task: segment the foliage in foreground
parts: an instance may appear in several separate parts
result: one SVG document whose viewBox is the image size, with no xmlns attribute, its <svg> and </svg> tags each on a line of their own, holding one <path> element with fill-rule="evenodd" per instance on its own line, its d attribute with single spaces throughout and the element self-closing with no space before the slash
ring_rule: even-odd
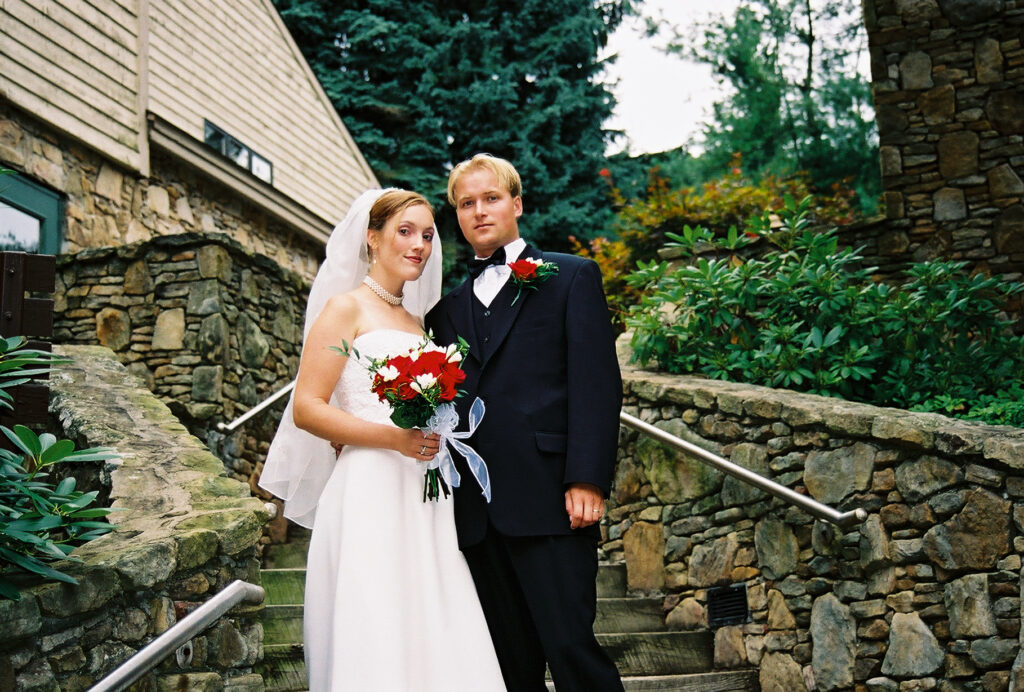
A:
<svg viewBox="0 0 1024 692">
<path fill-rule="evenodd" d="M 1007 284 L 981 274 L 967 275 L 963 262 L 933 261 L 912 265 L 898 288 L 874 281 L 857 250 L 839 248 L 834 231 L 812 232 L 808 219 L 811 201 L 806 198 L 798 204 L 790 198 L 778 213 L 783 225 L 773 232 L 769 213 L 750 218 L 745 233 L 731 232 L 723 240 L 701 227 L 686 227 L 681 234 L 669 233 L 672 244 L 690 253 L 692 264 L 672 268 L 665 262 L 642 262 L 626 281 L 643 295 L 627 318 L 636 359 L 676 373 L 698 373 L 714 378 L 785 388 L 880 405 L 935 411 L 994 423 L 1024 425 L 1024 374 L 1018 364 L 1024 361 L 1024 336 L 1015 335 L 1003 311 L 1009 299 L 1024 292 L 1024 284 Z M 736 252 L 752 242 L 767 242 L 772 249 L 746 260 Z M 697 254 L 697 248 L 714 252 Z"/>
<path fill-rule="evenodd" d="M 76 481 L 73 477 L 57 478 L 55 472 L 58 463 L 103 461 L 117 456 L 111 448 L 76 450 L 71 440 L 60 440 L 48 433 L 38 434 L 20 424 L 10 429 L 0 425 L 0 430 L 16 450 L 0 449 L 0 598 L 20 600 L 18 589 L 9 578 L 17 573 L 29 573 L 44 578 L 76 584 L 75 578 L 47 564 L 62 560 L 76 560 L 69 554 L 74 547 L 108 532 L 113 528 L 108 522 L 98 520 L 110 513 L 111 509 L 90 507 L 99 491 L 83 492 L 76 489 Z M 32 375 L 47 372 L 51 363 L 60 361 L 47 352 L 21 348 L 26 341 L 23 337 L 0 338 L 0 408 L 12 409 L 11 388 L 26 381 Z"/>
</svg>

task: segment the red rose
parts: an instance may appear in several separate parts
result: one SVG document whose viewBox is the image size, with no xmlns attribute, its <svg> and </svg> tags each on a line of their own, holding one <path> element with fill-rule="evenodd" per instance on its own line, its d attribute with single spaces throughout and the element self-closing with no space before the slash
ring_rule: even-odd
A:
<svg viewBox="0 0 1024 692">
<path fill-rule="evenodd" d="M 520 280 L 529 280 L 536 277 L 537 269 L 538 265 L 526 259 L 522 259 L 508 264 L 511 269 L 514 278 Z"/>
<path fill-rule="evenodd" d="M 421 354 L 412 364 L 409 370 L 409 374 L 413 376 L 426 374 L 437 375 L 446 360 L 446 354 L 441 351 L 431 351 Z"/>
</svg>

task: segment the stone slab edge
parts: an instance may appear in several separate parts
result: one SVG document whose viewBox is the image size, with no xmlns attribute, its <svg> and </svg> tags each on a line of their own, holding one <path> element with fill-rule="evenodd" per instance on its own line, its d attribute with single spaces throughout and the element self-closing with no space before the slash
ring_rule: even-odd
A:
<svg viewBox="0 0 1024 692">
<path fill-rule="evenodd" d="M 101 346 L 54 346 L 55 354 L 71 359 L 50 376 L 50 414 L 59 420 L 64 435 L 76 441 L 77 448 L 105 446 L 116 448 L 119 458 L 105 464 L 111 483 L 111 505 L 119 510 L 109 517 L 116 530 L 75 550 L 82 563 L 61 563 L 58 567 L 79 579 L 79 586 L 54 582 L 25 590 L 16 611 L 40 611 L 63 617 L 95 610 L 125 591 L 151 588 L 179 571 L 197 567 L 219 555 L 234 555 L 257 544 L 269 517 L 263 502 L 251 496 L 248 486 L 225 476 L 223 464 L 173 416 L 169 409 L 124 368 L 112 351 Z M 5 632 L 0 640 L 28 636 L 34 632 Z"/>
</svg>

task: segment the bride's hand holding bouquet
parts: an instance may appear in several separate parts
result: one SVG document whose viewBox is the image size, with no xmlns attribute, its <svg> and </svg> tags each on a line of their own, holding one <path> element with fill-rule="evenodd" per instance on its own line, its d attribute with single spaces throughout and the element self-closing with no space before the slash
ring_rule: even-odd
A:
<svg viewBox="0 0 1024 692">
<path fill-rule="evenodd" d="M 460 479 L 445 442 L 464 455 L 471 470 L 489 501 L 490 489 L 486 466 L 482 458 L 460 440 L 472 435 L 484 412 L 483 402 L 477 398 L 470 411 L 470 430 L 464 433 L 454 433 L 458 420 L 453 401 L 463 393 L 458 387 L 467 377 L 459 365 L 469 350 L 469 344 L 460 337 L 457 343 L 444 348 L 434 345 L 428 334 L 422 342 L 407 351 L 382 358 L 362 358 L 357 350 L 344 343 L 337 351 L 362 363 L 372 375 L 371 390 L 391 408 L 391 421 L 401 429 L 419 429 L 431 434 L 411 439 L 415 448 L 415 440 L 424 440 L 423 445 L 408 456 L 436 453 L 428 462 L 424 483 L 424 500 L 437 500 L 442 492 L 447 498 L 450 487 L 458 487 Z"/>
</svg>

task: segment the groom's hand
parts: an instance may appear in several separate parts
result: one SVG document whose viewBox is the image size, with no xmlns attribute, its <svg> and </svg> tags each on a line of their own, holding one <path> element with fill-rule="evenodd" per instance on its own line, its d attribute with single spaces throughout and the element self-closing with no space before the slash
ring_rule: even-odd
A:
<svg viewBox="0 0 1024 692">
<path fill-rule="evenodd" d="M 572 483 L 565 492 L 565 507 L 570 519 L 570 525 L 572 529 L 582 528 L 593 524 L 599 521 L 603 513 L 604 507 L 604 501 L 602 492 L 597 486 L 586 483 Z"/>
</svg>

